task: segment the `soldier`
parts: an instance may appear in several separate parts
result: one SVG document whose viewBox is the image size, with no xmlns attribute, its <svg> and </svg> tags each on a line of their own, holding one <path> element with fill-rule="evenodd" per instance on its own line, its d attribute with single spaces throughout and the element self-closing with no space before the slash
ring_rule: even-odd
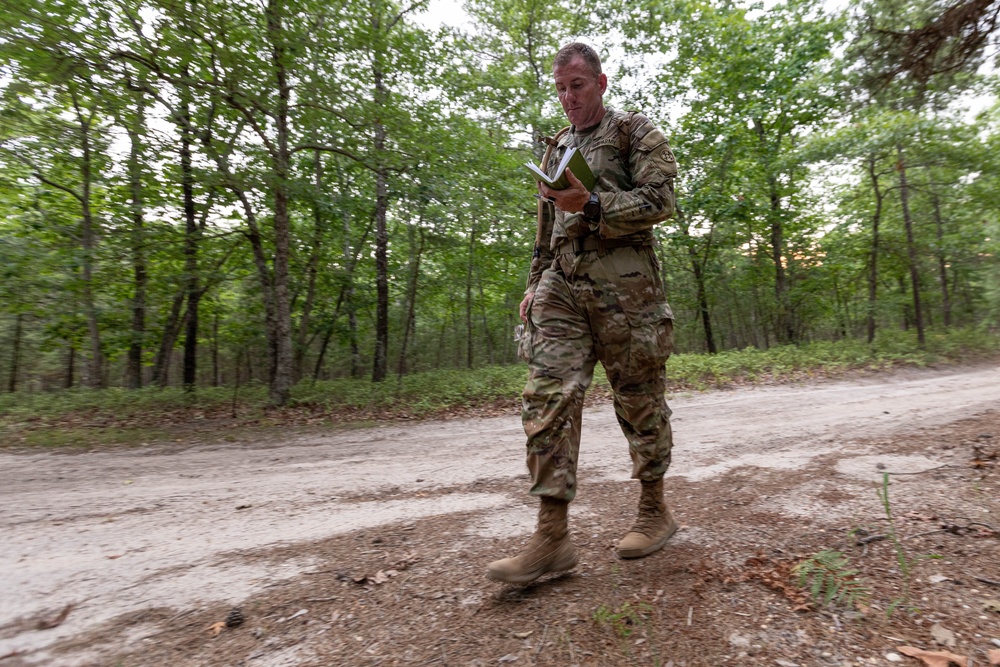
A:
<svg viewBox="0 0 1000 667">
<path fill-rule="evenodd" d="M 530 375 L 522 396 L 522 419 L 527 438 L 527 463 L 533 483 L 529 493 L 541 497 L 537 529 L 520 555 L 489 563 L 488 577 L 502 582 L 526 583 L 546 573 L 572 570 L 578 560 L 567 529 L 567 510 L 577 491 L 576 479 L 583 400 L 597 361 L 602 363 L 613 391 L 616 415 L 629 444 L 633 478 L 642 481 L 637 521 L 616 547 L 622 558 L 640 558 L 661 549 L 678 528 L 663 498 L 663 476 L 670 463 L 672 440 L 669 409 L 665 400 L 665 363 L 673 348 L 673 317 L 666 300 L 654 247 L 653 226 L 673 214 L 676 163 L 663 133 L 640 113 L 615 111 L 602 104 L 607 82 L 598 54 L 586 44 L 570 43 L 558 51 L 552 67 L 558 97 L 572 127 L 560 134 L 542 167 L 550 176 L 567 148 L 575 146 L 583 153 L 598 180 L 592 193 L 572 174 L 569 188 L 557 191 L 540 184 L 540 195 L 546 199 L 539 214 L 539 241 L 534 249 L 526 293 L 519 310 L 526 327 L 520 353 L 529 363 Z"/>
</svg>

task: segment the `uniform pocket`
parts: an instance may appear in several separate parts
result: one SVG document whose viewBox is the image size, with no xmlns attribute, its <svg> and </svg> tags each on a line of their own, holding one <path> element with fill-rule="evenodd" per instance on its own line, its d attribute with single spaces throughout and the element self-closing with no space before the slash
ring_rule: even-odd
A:
<svg viewBox="0 0 1000 667">
<path fill-rule="evenodd" d="M 660 367 L 673 352 L 673 325 L 672 312 L 667 302 L 653 303 L 639 311 L 626 313 L 629 322 L 630 334 L 628 369 L 631 374 L 647 369 Z"/>
<path fill-rule="evenodd" d="M 532 341 L 535 330 L 531 317 L 531 311 L 534 300 L 528 303 L 526 310 L 526 321 L 523 326 L 523 331 L 517 345 L 517 356 L 523 361 L 530 361 L 533 353 L 533 346 Z"/>
</svg>

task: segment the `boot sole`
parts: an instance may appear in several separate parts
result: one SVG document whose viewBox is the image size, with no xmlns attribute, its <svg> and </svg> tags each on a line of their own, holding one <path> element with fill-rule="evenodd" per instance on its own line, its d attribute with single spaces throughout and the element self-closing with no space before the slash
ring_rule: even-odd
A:
<svg viewBox="0 0 1000 667">
<path fill-rule="evenodd" d="M 624 559 L 632 559 L 645 557 L 663 548 L 667 542 L 678 530 L 679 526 L 675 521 L 666 534 L 658 541 L 642 549 L 617 549 L 616 552 L 618 556 Z"/>
</svg>

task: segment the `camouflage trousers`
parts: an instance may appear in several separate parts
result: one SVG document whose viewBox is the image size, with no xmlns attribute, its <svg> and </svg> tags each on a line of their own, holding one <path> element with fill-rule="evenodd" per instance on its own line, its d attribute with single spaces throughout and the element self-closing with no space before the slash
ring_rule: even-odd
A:
<svg viewBox="0 0 1000 667">
<path fill-rule="evenodd" d="M 522 396 L 522 420 L 527 439 L 527 463 L 532 479 L 531 494 L 573 500 L 577 489 L 576 471 L 580 444 L 583 401 L 597 361 L 601 361 L 613 391 L 616 416 L 629 444 L 633 478 L 650 481 L 661 478 L 670 464 L 672 441 L 669 410 L 665 398 L 665 363 L 673 350 L 673 322 L 659 273 L 659 264 L 651 247 L 639 246 L 559 255 L 543 274 L 530 303 L 527 325 L 520 352 L 529 363 L 530 375 Z"/>
</svg>

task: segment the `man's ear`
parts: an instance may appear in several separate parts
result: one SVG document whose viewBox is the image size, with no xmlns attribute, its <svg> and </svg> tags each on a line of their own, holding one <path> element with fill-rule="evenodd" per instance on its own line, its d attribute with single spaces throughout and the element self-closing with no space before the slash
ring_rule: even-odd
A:
<svg viewBox="0 0 1000 667">
<path fill-rule="evenodd" d="M 601 73 L 599 77 L 599 81 L 600 89 L 601 93 L 604 94 L 607 88 L 607 74 Z"/>
</svg>

